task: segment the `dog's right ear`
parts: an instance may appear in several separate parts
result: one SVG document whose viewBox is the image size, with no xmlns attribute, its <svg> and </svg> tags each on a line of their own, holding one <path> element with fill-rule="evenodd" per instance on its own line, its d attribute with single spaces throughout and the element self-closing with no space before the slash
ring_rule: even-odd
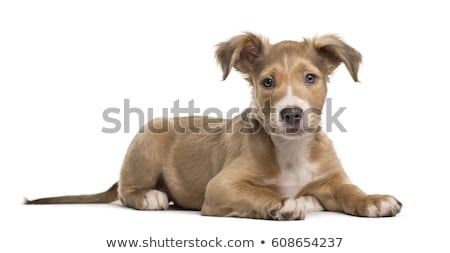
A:
<svg viewBox="0 0 450 253">
<path fill-rule="evenodd" d="M 245 33 L 245 34 L 236 36 L 227 41 L 218 44 L 216 51 L 216 58 L 222 69 L 223 73 L 223 80 L 225 80 L 233 67 L 238 71 L 246 75 L 248 75 L 251 70 L 251 66 L 255 59 L 264 54 L 265 51 L 269 44 L 267 40 L 263 38 L 252 33 Z"/>
</svg>

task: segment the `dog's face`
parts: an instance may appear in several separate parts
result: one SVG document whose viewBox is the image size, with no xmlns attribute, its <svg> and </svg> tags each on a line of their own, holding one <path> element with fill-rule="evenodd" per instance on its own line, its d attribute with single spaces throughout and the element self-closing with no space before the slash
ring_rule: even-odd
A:
<svg viewBox="0 0 450 253">
<path fill-rule="evenodd" d="M 326 84 L 329 76 L 340 63 L 344 63 L 351 75 L 354 81 L 358 81 L 357 74 L 361 58 L 361 54 L 345 43 L 336 36 L 328 35 L 312 39 L 306 39 L 302 42 L 290 41 L 283 41 L 272 45 L 265 39 L 250 33 L 232 38 L 218 45 L 216 57 L 223 70 L 223 79 L 227 77 L 233 67 L 242 73 L 252 86 L 253 92 L 253 99 L 252 104 L 258 108 L 258 117 L 266 130 L 270 134 L 287 138 L 296 138 L 305 134 L 317 132 L 320 126 L 320 114 L 325 101 L 327 88 Z"/>
</svg>

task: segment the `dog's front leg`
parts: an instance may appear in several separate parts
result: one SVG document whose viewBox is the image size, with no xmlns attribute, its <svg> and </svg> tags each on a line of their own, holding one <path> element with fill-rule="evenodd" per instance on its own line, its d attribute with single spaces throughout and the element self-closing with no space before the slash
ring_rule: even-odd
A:
<svg viewBox="0 0 450 253">
<path fill-rule="evenodd" d="M 226 168 L 217 175 L 208 183 L 204 202 L 201 211 L 202 215 L 215 216 L 226 216 L 261 219 L 288 220 L 295 220 L 304 219 L 304 208 L 301 201 L 290 198 L 283 198 L 271 187 L 258 183 L 258 179 L 241 175 L 242 169 Z"/>
<path fill-rule="evenodd" d="M 355 185 L 349 183 L 341 176 L 337 175 L 332 178 L 328 178 L 326 185 L 322 182 L 315 182 L 310 185 L 302 192 L 298 195 L 311 195 L 317 198 L 321 204 L 326 210 L 343 212 L 350 215 L 366 217 L 385 217 L 394 216 L 400 212 L 402 205 L 396 198 L 390 195 L 380 195 L 376 194 L 372 195 L 368 195 Z"/>
</svg>

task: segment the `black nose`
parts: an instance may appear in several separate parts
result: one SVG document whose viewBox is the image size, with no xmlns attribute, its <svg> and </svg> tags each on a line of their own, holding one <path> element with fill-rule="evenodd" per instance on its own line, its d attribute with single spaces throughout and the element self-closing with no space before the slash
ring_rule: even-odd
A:
<svg viewBox="0 0 450 253">
<path fill-rule="evenodd" d="M 282 121 L 292 125 L 297 125 L 300 121 L 302 116 L 303 110 L 297 107 L 292 107 L 290 108 L 285 108 L 281 110 L 280 114 Z"/>
</svg>

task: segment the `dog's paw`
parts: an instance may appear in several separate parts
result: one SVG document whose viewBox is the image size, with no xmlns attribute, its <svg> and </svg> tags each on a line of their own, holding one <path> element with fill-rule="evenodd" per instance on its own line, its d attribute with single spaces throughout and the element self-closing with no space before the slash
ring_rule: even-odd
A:
<svg viewBox="0 0 450 253">
<path fill-rule="evenodd" d="M 168 209 L 169 205 L 167 194 L 163 192 L 156 190 L 151 190 L 146 193 L 144 200 L 143 207 L 144 210 L 163 210 Z"/>
<path fill-rule="evenodd" d="M 402 205 L 397 199 L 392 196 L 388 195 L 369 195 L 359 202 L 357 206 L 357 212 L 359 216 L 372 217 L 389 217 L 394 216 L 400 212 Z"/>
<path fill-rule="evenodd" d="M 305 217 L 305 213 L 302 197 L 301 198 L 295 199 L 290 198 L 285 200 L 282 204 L 279 204 L 275 206 L 271 209 L 269 211 L 269 217 L 274 220 L 303 220 Z"/>
</svg>

